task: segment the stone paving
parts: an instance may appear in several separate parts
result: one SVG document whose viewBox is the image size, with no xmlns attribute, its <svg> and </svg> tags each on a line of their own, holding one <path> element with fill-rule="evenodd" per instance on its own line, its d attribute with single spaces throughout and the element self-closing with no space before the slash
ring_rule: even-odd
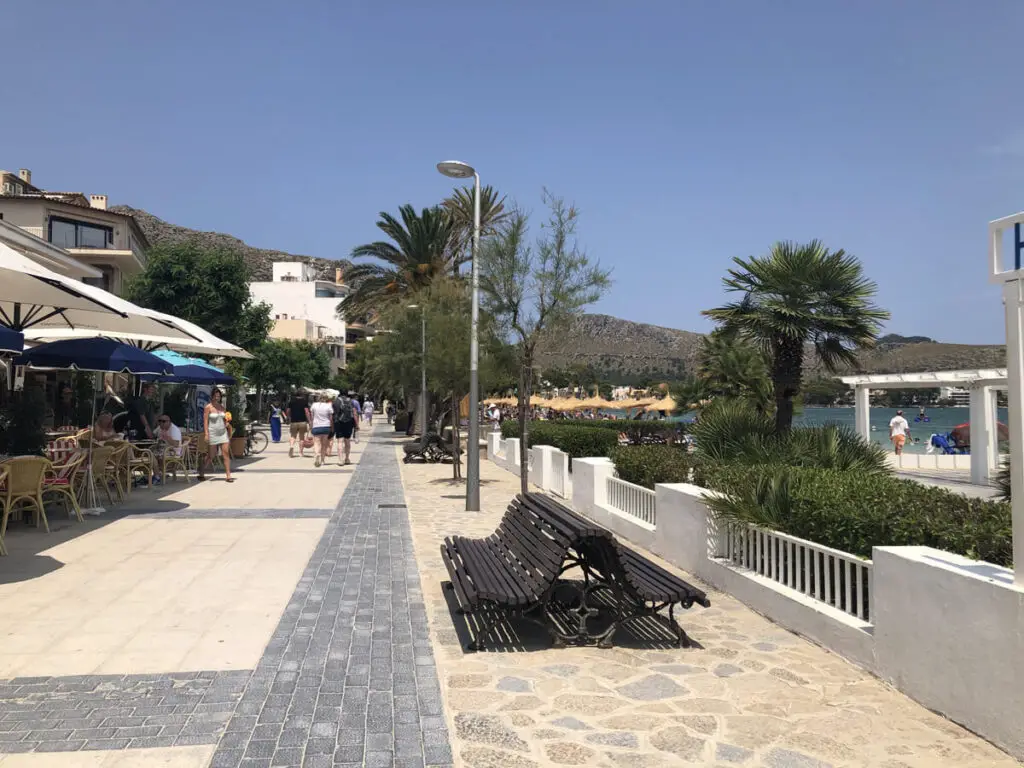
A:
<svg viewBox="0 0 1024 768">
<path fill-rule="evenodd" d="M 839 657 L 769 622 L 727 595 L 708 590 L 713 607 L 682 612 L 680 622 L 700 647 L 677 649 L 617 634 L 614 649 L 587 648 L 512 650 L 463 653 L 451 608 L 440 585 L 448 577 L 437 551 L 444 535 L 484 536 L 492 532 L 510 498 L 518 491 L 519 479 L 487 461 L 481 461 L 483 513 L 464 512 L 463 485 L 452 486 L 450 465 L 404 465 L 402 475 L 457 765 L 473 768 L 583 765 L 610 768 L 669 768 L 687 765 L 816 768 L 827 766 L 869 766 L 875 768 L 976 767 L 1018 766 L 1017 762 L 986 742 L 920 706 Z"/>
</svg>

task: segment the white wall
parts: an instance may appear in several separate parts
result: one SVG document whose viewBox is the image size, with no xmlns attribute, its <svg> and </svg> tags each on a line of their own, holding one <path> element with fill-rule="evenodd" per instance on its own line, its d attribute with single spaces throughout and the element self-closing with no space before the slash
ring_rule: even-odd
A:
<svg viewBox="0 0 1024 768">
<path fill-rule="evenodd" d="M 271 317 L 280 314 L 287 314 L 289 318 L 298 318 L 310 320 L 327 328 L 330 335 L 341 338 L 345 338 L 345 322 L 337 317 L 336 310 L 341 299 L 337 297 L 315 297 L 315 282 L 254 282 L 249 285 L 255 302 L 265 301 L 272 306 Z"/>
<path fill-rule="evenodd" d="M 927 547 L 877 547 L 873 549 L 874 573 L 873 609 L 878 674 L 926 706 L 940 712 L 996 743 L 1020 759 L 1024 759 L 1024 589 L 1013 585 L 1013 571 Z"/>
</svg>

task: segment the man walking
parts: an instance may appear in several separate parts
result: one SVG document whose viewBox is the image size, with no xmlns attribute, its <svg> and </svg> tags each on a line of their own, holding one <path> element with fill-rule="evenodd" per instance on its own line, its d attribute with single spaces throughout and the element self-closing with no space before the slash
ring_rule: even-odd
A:
<svg viewBox="0 0 1024 768">
<path fill-rule="evenodd" d="M 357 417 L 353 405 L 353 401 L 348 395 L 339 395 L 334 402 L 334 434 L 337 444 L 338 456 L 340 465 L 346 465 L 350 464 L 351 439 L 356 428 Z"/>
<path fill-rule="evenodd" d="M 359 444 L 359 437 L 358 433 L 360 428 L 360 421 L 362 417 L 362 411 L 360 403 L 354 391 L 349 391 L 348 395 L 355 417 L 355 423 L 353 433 L 353 442 Z"/>
<path fill-rule="evenodd" d="M 897 410 L 896 415 L 889 423 L 889 429 L 890 439 L 894 446 L 895 455 L 901 455 L 905 444 L 910 435 L 910 431 L 909 424 L 903 415 L 903 410 Z"/>
<path fill-rule="evenodd" d="M 311 417 L 305 391 L 300 389 L 296 391 L 288 405 L 288 420 L 290 425 L 289 446 L 289 458 L 293 457 L 296 442 L 298 442 L 300 457 L 304 457 L 304 443 Z"/>
<path fill-rule="evenodd" d="M 367 396 L 362 408 L 364 418 L 368 426 L 372 426 L 372 420 L 375 408 L 375 405 L 371 396 Z"/>
</svg>

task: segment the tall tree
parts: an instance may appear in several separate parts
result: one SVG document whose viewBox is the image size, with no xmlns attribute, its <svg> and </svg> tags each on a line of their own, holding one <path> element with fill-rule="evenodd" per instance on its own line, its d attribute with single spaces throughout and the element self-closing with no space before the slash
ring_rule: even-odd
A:
<svg viewBox="0 0 1024 768">
<path fill-rule="evenodd" d="M 270 304 L 253 302 L 249 287 L 251 273 L 242 255 L 224 249 L 206 248 L 194 243 L 185 242 L 155 246 L 148 252 L 146 268 L 127 284 L 127 298 L 141 306 L 172 314 L 195 323 L 217 336 L 246 349 L 255 348 L 267 338 L 272 325 Z"/>
<path fill-rule="evenodd" d="M 391 241 L 379 241 L 357 246 L 352 251 L 352 257 L 358 259 L 374 259 L 374 263 L 360 263 L 349 269 L 347 278 L 355 289 L 338 307 L 338 313 L 351 319 L 358 318 L 400 302 L 438 277 L 452 274 L 454 270 L 454 256 L 451 249 L 453 226 L 449 214 L 441 207 L 424 208 L 418 215 L 411 205 L 405 204 L 399 210 L 399 219 L 386 212 L 381 212 L 377 226 Z"/>
<path fill-rule="evenodd" d="M 711 394 L 748 399 L 761 411 L 772 410 L 774 399 L 766 361 L 760 349 L 749 341 L 721 327 L 703 338 L 698 356 L 699 360 L 699 374 Z"/>
<path fill-rule="evenodd" d="M 769 360 L 776 407 L 776 430 L 781 433 L 791 429 L 794 397 L 800 392 L 806 346 L 811 344 L 825 368 L 834 372 L 841 364 L 855 364 L 855 350 L 872 346 L 883 322 L 890 314 L 871 303 L 878 286 L 864 276 L 859 259 L 842 251 L 830 251 L 817 239 L 809 243 L 777 242 L 764 257 L 734 258 L 735 266 L 723 280 L 726 290 L 743 294 L 740 300 L 703 312 L 724 327 L 759 346 Z"/>
<path fill-rule="evenodd" d="M 480 279 L 484 306 L 515 345 L 520 369 L 519 408 L 521 466 L 528 466 L 528 410 L 537 345 L 545 333 L 556 332 L 585 307 L 598 299 L 610 284 L 610 273 L 591 261 L 576 242 L 577 209 L 545 191 L 543 200 L 549 209 L 549 216 L 543 227 L 544 233 L 532 247 L 527 243 L 528 219 L 525 213 L 514 209 L 499 232 L 481 248 Z M 528 477 L 524 470 L 521 479 L 523 493 L 528 491 Z"/>
<path fill-rule="evenodd" d="M 330 361 L 324 346 L 303 340 L 298 341 L 270 339 L 253 350 L 254 358 L 242 363 L 243 374 L 257 390 L 258 396 L 265 392 L 283 393 L 300 386 L 320 387 L 326 385 L 330 377 Z"/>
<path fill-rule="evenodd" d="M 465 186 L 456 188 L 442 204 L 452 223 L 452 237 L 451 246 L 453 257 L 452 263 L 453 269 L 457 272 L 461 266 L 471 260 L 471 247 L 474 225 L 474 186 Z M 505 196 L 499 197 L 497 192 L 491 185 L 481 187 L 481 240 L 496 235 L 499 226 L 508 218 L 509 213 L 505 208 Z"/>
</svg>

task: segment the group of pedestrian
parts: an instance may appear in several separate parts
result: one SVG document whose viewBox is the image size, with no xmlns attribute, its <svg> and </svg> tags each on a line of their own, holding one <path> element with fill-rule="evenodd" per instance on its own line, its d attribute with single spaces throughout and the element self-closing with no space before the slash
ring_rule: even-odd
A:
<svg viewBox="0 0 1024 768">
<path fill-rule="evenodd" d="M 361 405 L 354 391 L 343 393 L 333 398 L 328 394 L 322 394 L 310 401 L 310 394 L 303 390 L 298 390 L 292 397 L 286 408 L 281 408 L 277 400 L 272 403 L 270 420 L 273 442 L 280 442 L 282 423 L 289 423 L 289 456 L 294 457 L 297 445 L 300 458 L 306 458 L 305 450 L 312 446 L 314 453 L 314 463 L 316 467 L 326 464 L 333 452 L 337 457 L 340 465 L 350 465 L 351 442 L 358 442 L 358 434 L 361 420 L 371 427 L 375 404 L 368 396 Z"/>
</svg>

